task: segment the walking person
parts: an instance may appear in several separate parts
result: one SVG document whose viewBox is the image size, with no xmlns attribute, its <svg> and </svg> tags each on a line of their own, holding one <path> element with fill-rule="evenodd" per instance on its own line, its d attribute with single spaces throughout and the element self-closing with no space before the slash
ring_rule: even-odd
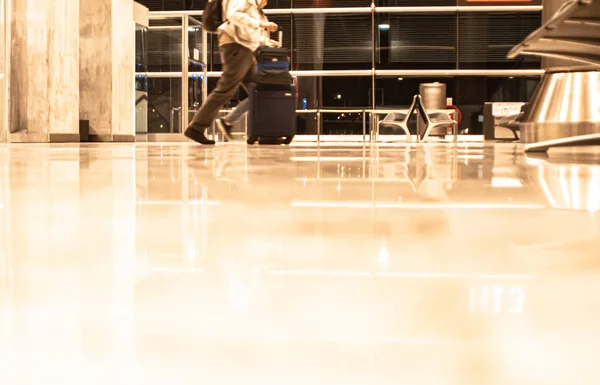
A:
<svg viewBox="0 0 600 385">
<path fill-rule="evenodd" d="M 199 143 L 206 145 L 215 145 L 214 141 L 206 137 L 206 131 L 215 120 L 219 110 L 234 96 L 240 85 L 247 90 L 255 71 L 255 64 L 254 53 L 260 45 L 279 46 L 278 42 L 270 39 L 270 33 L 277 31 L 278 26 L 267 19 L 262 10 L 267 4 L 269 0 L 223 0 L 223 19 L 226 20 L 218 29 L 220 55 L 223 66 L 223 72 L 215 88 L 209 95 L 193 118 L 190 124 L 185 131 L 185 136 Z M 236 120 L 242 117 L 248 109 L 247 98 L 230 114 L 226 118 L 216 120 L 217 126 L 227 140 L 232 140 L 231 132 L 232 124 Z"/>
</svg>

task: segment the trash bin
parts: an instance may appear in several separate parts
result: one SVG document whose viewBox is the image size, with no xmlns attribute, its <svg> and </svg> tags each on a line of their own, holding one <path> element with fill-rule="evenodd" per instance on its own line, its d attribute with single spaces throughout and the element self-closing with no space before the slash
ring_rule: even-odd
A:
<svg viewBox="0 0 600 385">
<path fill-rule="evenodd" d="M 426 110 L 438 110 L 446 108 L 446 84 L 437 82 L 432 83 L 421 83 L 419 89 L 419 93 L 421 96 L 423 104 Z M 417 131 L 419 136 L 421 136 L 425 133 L 426 127 L 426 123 L 420 115 L 417 124 Z M 441 126 L 440 128 L 432 130 L 431 135 L 446 135 L 445 129 Z"/>
</svg>

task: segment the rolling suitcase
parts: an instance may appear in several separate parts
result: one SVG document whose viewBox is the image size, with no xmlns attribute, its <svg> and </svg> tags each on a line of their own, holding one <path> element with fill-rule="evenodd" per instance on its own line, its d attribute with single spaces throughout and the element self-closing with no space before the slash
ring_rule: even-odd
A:
<svg viewBox="0 0 600 385">
<path fill-rule="evenodd" d="M 276 143 L 278 139 L 284 144 L 290 144 L 296 133 L 296 87 L 292 84 L 284 85 L 262 84 L 252 83 L 249 88 L 249 104 L 247 134 L 247 144 L 254 144 L 255 142 Z"/>
<path fill-rule="evenodd" d="M 258 84 L 289 85 L 293 81 L 289 71 L 290 65 L 290 53 L 289 49 L 260 46 L 255 53 L 257 63 L 256 70 L 253 81 Z"/>
<path fill-rule="evenodd" d="M 253 82 L 249 87 L 249 104 L 247 134 L 247 144 L 253 144 L 258 141 L 264 143 L 278 143 L 289 144 L 293 139 L 296 133 L 296 86 L 289 71 L 290 63 L 290 55 L 289 50 L 281 48 L 261 47 L 256 51 L 257 69 Z"/>
</svg>

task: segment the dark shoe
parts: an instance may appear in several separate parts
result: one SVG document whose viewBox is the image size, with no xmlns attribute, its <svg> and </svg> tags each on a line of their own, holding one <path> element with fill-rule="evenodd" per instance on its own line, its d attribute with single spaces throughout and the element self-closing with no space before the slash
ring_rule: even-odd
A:
<svg viewBox="0 0 600 385">
<path fill-rule="evenodd" d="M 192 125 L 191 125 L 185 130 L 184 134 L 187 138 L 191 139 L 198 143 L 205 145 L 214 145 L 216 141 L 208 139 L 204 134 L 205 130 L 204 128 L 197 128 Z"/>
<path fill-rule="evenodd" d="M 232 124 L 228 123 L 226 120 L 222 119 L 218 119 L 215 121 L 217 126 L 227 141 L 233 141 L 234 139 L 232 135 L 231 136 L 231 131 L 233 127 Z"/>
</svg>

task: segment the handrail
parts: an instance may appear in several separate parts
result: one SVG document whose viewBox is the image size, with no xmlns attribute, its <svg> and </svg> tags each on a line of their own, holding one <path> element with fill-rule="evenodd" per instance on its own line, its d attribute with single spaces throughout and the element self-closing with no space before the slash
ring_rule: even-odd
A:
<svg viewBox="0 0 600 385">
<path fill-rule="evenodd" d="M 325 108 L 301 110 L 296 110 L 296 113 L 309 113 L 313 114 L 318 113 L 365 113 L 386 114 L 398 112 L 407 112 L 410 108 L 406 108 L 402 108 L 388 109 L 373 109 L 369 108 L 344 110 L 342 109 L 333 109 Z M 427 111 L 431 113 L 445 112 L 449 112 L 451 113 L 457 111 L 454 109 L 431 109 Z M 219 113 L 229 113 L 235 110 L 233 109 L 223 109 L 219 110 Z M 190 108 L 189 112 L 194 112 L 197 110 L 191 110 Z"/>
<path fill-rule="evenodd" d="M 365 109 L 327 109 L 323 108 L 325 109 L 318 109 L 317 112 L 324 113 L 342 113 L 342 114 L 346 113 L 350 114 L 357 113 L 365 113 Z"/>
<path fill-rule="evenodd" d="M 183 27 L 181 26 L 150 26 L 146 28 L 150 31 L 167 31 L 174 30 L 181 31 Z"/>
<path fill-rule="evenodd" d="M 404 113 L 409 111 L 409 107 L 405 108 L 387 109 L 365 109 L 366 114 L 367 113 L 380 115 L 378 114 L 386 114 L 395 113 L 399 112 Z M 454 109 L 429 109 L 426 111 L 430 114 L 443 112 L 448 113 L 453 113 L 457 111 Z"/>
<path fill-rule="evenodd" d="M 469 12 L 540 12 L 543 10 L 543 6 L 412 6 L 403 6 L 398 7 L 376 7 L 374 12 L 381 13 L 446 13 Z"/>
<path fill-rule="evenodd" d="M 373 6 L 371 7 L 346 7 L 324 8 L 300 8 L 268 9 L 264 10 L 265 14 L 274 15 L 315 14 L 366 14 L 374 12 L 377 13 L 441 13 L 474 12 L 541 12 L 544 6 L 401 6 L 381 7 Z M 150 19 L 161 19 L 191 16 L 202 16 L 203 10 L 194 10 L 190 11 L 153 11 L 149 13 Z"/>
<path fill-rule="evenodd" d="M 467 76 L 487 76 L 491 77 L 506 76 L 540 76 L 544 74 L 545 70 L 536 69 L 526 70 L 528 69 L 502 70 L 492 70 L 488 69 L 482 70 L 464 69 L 442 70 L 375 70 L 375 75 L 386 76 L 422 77 L 444 77 Z"/>
<path fill-rule="evenodd" d="M 292 76 L 303 77 L 329 77 L 352 76 L 370 76 L 374 75 L 383 77 L 390 76 L 417 77 L 432 77 L 436 78 L 447 77 L 474 76 L 502 77 L 505 76 L 541 76 L 546 72 L 540 69 L 524 70 L 520 69 L 512 70 L 472 70 L 468 69 L 448 70 L 406 70 L 402 69 L 394 70 L 333 70 L 311 71 L 291 71 Z M 145 76 L 149 78 L 180 78 L 183 72 L 138 72 L 136 76 Z M 221 71 L 211 71 L 206 73 L 208 77 L 214 78 L 222 75 Z M 203 76 L 204 72 L 189 72 L 188 76 Z"/>
</svg>

